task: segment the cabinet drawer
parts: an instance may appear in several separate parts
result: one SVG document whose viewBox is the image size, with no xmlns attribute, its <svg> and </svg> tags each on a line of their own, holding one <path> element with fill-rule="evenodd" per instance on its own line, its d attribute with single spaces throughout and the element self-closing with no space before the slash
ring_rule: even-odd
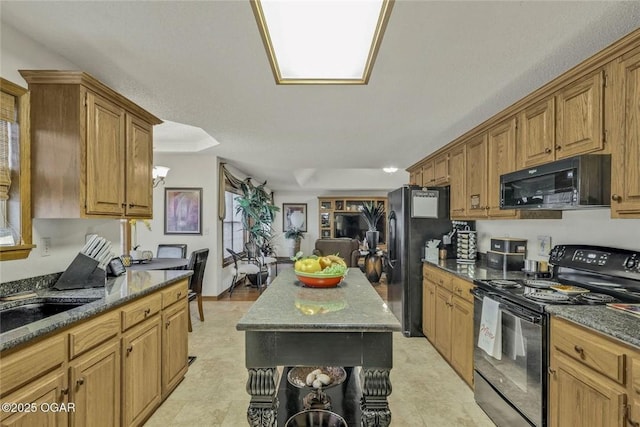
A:
<svg viewBox="0 0 640 427">
<path fill-rule="evenodd" d="M 463 279 L 455 278 L 452 281 L 452 291 L 454 294 L 467 301 L 473 303 L 473 296 L 470 291 L 474 288 L 473 283 Z"/>
<path fill-rule="evenodd" d="M 593 333 L 568 322 L 553 317 L 552 321 L 551 336 L 552 344 L 556 349 L 564 353 L 588 367 L 620 384 L 625 384 L 625 349 L 606 339 Z"/>
<path fill-rule="evenodd" d="M 69 333 L 69 342 L 70 360 L 93 348 L 113 337 L 119 332 L 119 312 L 116 310 L 109 313 L 102 315 L 95 319 L 88 321 L 82 325 L 72 329 Z"/>
<path fill-rule="evenodd" d="M 158 293 L 144 298 L 139 301 L 130 304 L 121 310 L 122 332 L 141 322 L 159 312 L 162 306 L 162 297 L 160 293 Z"/>
<path fill-rule="evenodd" d="M 162 298 L 162 307 L 163 309 L 178 301 L 183 298 L 187 298 L 188 288 L 188 283 L 187 279 L 169 287 L 161 292 Z"/>
<path fill-rule="evenodd" d="M 1 379 L 0 396 L 4 396 L 18 387 L 63 364 L 66 358 L 65 339 L 65 334 L 59 334 L 38 343 L 31 345 L 23 350 L 16 351 L 7 356 L 3 355 L 0 359 L 0 377 Z"/>
<path fill-rule="evenodd" d="M 451 274 L 437 267 L 426 264 L 423 264 L 423 277 L 425 277 L 429 280 L 446 289 L 450 291 L 453 291 L 452 283 L 454 276 Z"/>
</svg>

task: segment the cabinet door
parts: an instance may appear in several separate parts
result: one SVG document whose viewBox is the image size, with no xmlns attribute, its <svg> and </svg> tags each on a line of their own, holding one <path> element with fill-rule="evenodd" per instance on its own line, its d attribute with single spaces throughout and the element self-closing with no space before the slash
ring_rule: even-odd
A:
<svg viewBox="0 0 640 427">
<path fill-rule="evenodd" d="M 465 189 L 466 185 L 466 177 L 465 172 L 466 156 L 465 145 L 453 149 L 450 154 L 450 205 L 451 217 L 452 219 L 461 218 L 465 218 L 466 204 L 466 193 Z"/>
<path fill-rule="evenodd" d="M 593 374 L 589 374 L 576 362 L 556 354 L 552 359 L 552 366 L 555 366 L 550 376 L 549 387 L 550 427 L 578 426 L 585 427 L 610 427 L 617 426 L 622 427 L 624 423 L 626 394 L 622 391 L 610 386 L 608 381 L 601 379 Z"/>
<path fill-rule="evenodd" d="M 122 343 L 123 375 L 122 400 L 123 404 L 122 413 L 124 426 L 137 425 L 161 402 L 161 333 L 160 316 L 155 317 L 132 329 L 123 336 Z"/>
<path fill-rule="evenodd" d="M 451 365 L 470 386 L 473 382 L 473 304 L 461 298 L 454 295 L 452 300 L 451 331 L 452 340 L 451 345 Z"/>
<path fill-rule="evenodd" d="M 632 54 L 623 57 L 619 69 L 621 73 L 622 87 L 617 93 L 623 102 L 618 102 L 621 116 L 619 123 L 624 133 L 617 138 L 618 143 L 612 145 L 612 202 L 611 209 L 614 217 L 640 217 L 640 49 L 636 49 Z"/>
<path fill-rule="evenodd" d="M 88 91 L 86 99 L 87 111 L 86 195 L 86 214 L 102 214 L 119 216 L 123 214 L 124 194 L 125 142 L 125 113 L 123 109 Z"/>
<path fill-rule="evenodd" d="M 7 402 L 12 403 L 33 404 L 29 406 L 30 411 L 23 410 L 16 412 L 4 411 L 0 412 L 0 427 L 28 427 L 39 426 L 48 427 L 67 426 L 67 411 L 44 410 L 43 408 L 48 408 L 47 404 L 67 404 L 66 400 L 67 386 L 67 378 L 63 371 L 60 369 L 42 377 L 34 381 L 23 387 L 16 392 L 2 399 L 3 403 Z"/>
<path fill-rule="evenodd" d="M 489 212 L 488 213 L 490 217 L 516 217 L 516 210 L 500 210 L 500 203 L 501 196 L 500 191 L 500 175 L 511 172 L 516 171 L 516 118 L 511 118 L 489 130 L 487 142 L 488 148 L 488 171 L 487 180 L 488 184 L 487 188 Z"/>
<path fill-rule="evenodd" d="M 125 185 L 126 201 L 126 215 L 137 217 L 151 217 L 153 209 L 152 197 L 153 186 L 152 181 L 153 151 L 152 126 L 144 121 L 132 115 L 127 115 L 126 172 Z"/>
<path fill-rule="evenodd" d="M 70 366 L 70 400 L 76 404 L 75 411 L 70 413 L 70 426 L 85 427 L 96 426 L 103 426 L 107 427 L 120 425 L 120 341 L 114 341 L 104 345 L 88 354 L 73 361 Z"/>
<path fill-rule="evenodd" d="M 417 173 L 419 172 L 414 170 L 409 172 L 409 184 L 412 185 L 418 185 L 417 180 Z"/>
<path fill-rule="evenodd" d="M 433 159 L 425 163 L 422 167 L 422 186 L 426 187 L 429 186 L 433 186 L 435 183 L 435 175 L 434 164 Z"/>
<path fill-rule="evenodd" d="M 561 91 L 556 97 L 557 118 L 556 129 L 556 159 L 565 158 L 585 153 L 603 149 L 603 95 L 604 73 L 601 71 L 593 75 L 580 80 Z"/>
<path fill-rule="evenodd" d="M 165 396 L 179 383 L 186 373 L 188 368 L 188 314 L 187 299 L 183 299 L 175 303 L 163 313 L 162 360 L 162 393 Z"/>
<path fill-rule="evenodd" d="M 517 153 L 520 163 L 518 169 L 534 166 L 555 160 L 554 150 L 555 144 L 555 122 L 554 97 L 549 97 L 526 109 L 520 114 L 519 125 L 519 135 L 517 147 Z"/>
<path fill-rule="evenodd" d="M 449 154 L 445 154 L 439 156 L 433 160 L 434 168 L 434 177 L 436 185 L 441 185 L 449 183 Z"/>
<path fill-rule="evenodd" d="M 419 168 L 419 169 L 415 171 L 414 177 L 415 185 L 423 186 L 423 174 L 422 167 Z"/>
<path fill-rule="evenodd" d="M 423 296 L 422 319 L 422 328 L 425 336 L 429 341 L 433 342 L 435 337 L 435 325 L 436 315 L 435 311 L 436 297 L 436 285 L 428 280 L 424 279 L 423 282 Z"/>
<path fill-rule="evenodd" d="M 448 291 L 440 287 L 436 288 L 435 315 L 435 346 L 445 358 L 446 360 L 450 360 L 451 350 L 451 305 L 452 294 Z"/>
<path fill-rule="evenodd" d="M 485 133 L 467 142 L 466 150 L 466 217 L 481 218 L 486 217 L 488 209 L 487 190 L 487 137 Z"/>
</svg>

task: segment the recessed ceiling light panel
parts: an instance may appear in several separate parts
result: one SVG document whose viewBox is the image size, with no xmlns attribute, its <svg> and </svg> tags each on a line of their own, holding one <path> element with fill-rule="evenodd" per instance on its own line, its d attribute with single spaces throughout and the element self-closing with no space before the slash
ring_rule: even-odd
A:
<svg viewBox="0 0 640 427">
<path fill-rule="evenodd" d="M 277 83 L 282 84 L 366 84 L 391 11 L 393 0 L 256 0 L 251 2 Z"/>
</svg>

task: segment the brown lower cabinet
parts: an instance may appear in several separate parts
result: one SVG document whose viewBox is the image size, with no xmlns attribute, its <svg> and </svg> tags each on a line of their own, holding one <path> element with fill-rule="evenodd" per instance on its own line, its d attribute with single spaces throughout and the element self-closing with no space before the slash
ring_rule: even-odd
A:
<svg viewBox="0 0 640 427">
<path fill-rule="evenodd" d="M 118 425 L 120 413 L 120 347 L 118 339 L 112 339 L 95 350 L 88 353 L 71 362 L 69 366 L 69 402 L 75 402 L 75 410 L 69 413 L 69 425 L 73 427 L 88 427 L 106 425 Z"/>
<path fill-rule="evenodd" d="M 590 427 L 640 427 L 640 350 L 568 321 L 554 317 L 551 320 L 550 338 L 551 342 L 549 376 L 549 427 L 573 426 Z"/>
<path fill-rule="evenodd" d="M 140 425 L 153 411 L 161 401 L 161 318 L 157 316 L 132 329 L 122 337 L 123 359 L 123 409 L 123 422 L 124 426 Z"/>
<path fill-rule="evenodd" d="M 473 387 L 473 296 L 469 293 L 473 286 L 472 283 L 429 264 L 423 264 L 423 333 L 445 359 L 469 386 Z"/>
<path fill-rule="evenodd" d="M 140 426 L 151 415 L 182 379 L 188 368 L 187 292 L 188 284 L 185 279 L 174 284 L 33 343 L 0 354 L 0 399 L 2 403 L 19 402 L 39 410 L 43 404 L 61 405 L 67 411 L 0 411 L 0 426 L 50 427 L 57 426 L 86 427 Z"/>
</svg>

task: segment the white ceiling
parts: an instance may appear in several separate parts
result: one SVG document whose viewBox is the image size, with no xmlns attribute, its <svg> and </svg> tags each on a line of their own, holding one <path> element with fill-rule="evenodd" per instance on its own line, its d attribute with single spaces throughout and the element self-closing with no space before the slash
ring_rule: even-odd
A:
<svg viewBox="0 0 640 427">
<path fill-rule="evenodd" d="M 184 139 L 183 145 L 204 154 L 213 154 L 228 160 L 250 175 L 265 179 L 273 190 L 324 189 L 391 189 L 406 181 L 406 174 L 386 175 L 378 170 L 390 164 L 402 170 L 636 28 L 640 28 L 640 2 L 456 1 L 396 1 L 370 80 L 367 86 L 276 86 L 249 2 L 245 1 L 120 1 L 116 2 L 0 1 L 2 24 L 12 26 L 89 73 L 164 120 L 200 128 L 220 143 L 202 150 L 210 141 Z"/>
</svg>

